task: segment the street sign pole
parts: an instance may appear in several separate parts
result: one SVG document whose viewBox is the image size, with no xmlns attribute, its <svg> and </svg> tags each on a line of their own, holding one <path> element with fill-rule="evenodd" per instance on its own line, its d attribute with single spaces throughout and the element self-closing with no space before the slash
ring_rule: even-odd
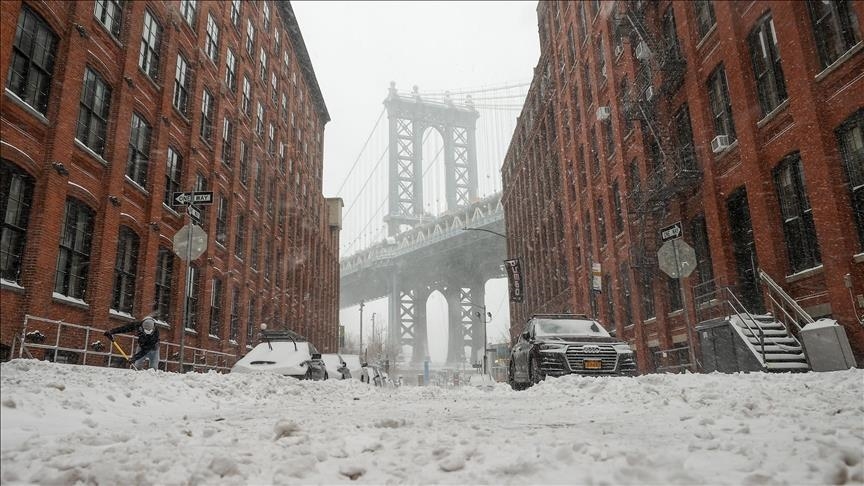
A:
<svg viewBox="0 0 864 486">
<path fill-rule="evenodd" d="M 191 263 L 192 259 L 192 235 L 191 226 L 194 224 L 191 211 L 192 205 L 188 204 L 186 212 L 188 217 L 190 228 L 187 239 L 186 278 L 183 306 L 183 316 L 181 324 L 180 349 L 179 365 L 181 374 L 185 372 L 184 363 L 183 364 L 185 349 L 185 340 L 186 328 L 188 320 L 188 304 L 192 288 L 192 267 Z"/>
<path fill-rule="evenodd" d="M 672 242 L 675 259 L 675 263 L 678 274 L 679 284 L 679 289 L 681 294 L 683 313 L 689 344 L 688 346 L 691 371 L 696 372 L 695 343 L 693 334 L 693 330 L 691 327 L 689 318 L 685 284 L 678 251 L 678 242 L 681 240 L 676 238 Z"/>
</svg>

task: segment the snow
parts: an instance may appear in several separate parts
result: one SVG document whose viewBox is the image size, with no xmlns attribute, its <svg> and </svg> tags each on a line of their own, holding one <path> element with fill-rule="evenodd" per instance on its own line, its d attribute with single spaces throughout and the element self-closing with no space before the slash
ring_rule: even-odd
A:
<svg viewBox="0 0 864 486">
<path fill-rule="evenodd" d="M 77 305 L 82 306 L 89 307 L 89 304 L 82 299 L 80 299 L 65 295 L 57 292 L 52 292 L 52 298 L 56 300 L 68 302 Z"/>
<path fill-rule="evenodd" d="M 300 381 L 273 374 L 180 374 L 68 365 L 32 360 L 14 360 L 0 365 L 0 451 L 2 484 L 330 484 L 356 482 L 370 484 L 852 484 L 864 483 L 864 371 L 857 369 L 828 373 L 647 375 L 634 378 L 566 377 L 548 380 L 521 393 L 504 386 L 451 388 L 425 387 L 378 388 L 352 380 Z"/>
<path fill-rule="evenodd" d="M 823 318 L 816 321 L 817 322 L 810 323 L 804 326 L 803 330 L 810 330 L 824 328 L 839 326 L 838 325 L 837 321 L 832 319 Z"/>
<path fill-rule="evenodd" d="M 11 280 L 8 280 L 4 278 L 0 278 L 0 285 L 17 289 L 22 290 L 24 290 L 24 287 L 20 285 L 16 282 Z"/>
</svg>

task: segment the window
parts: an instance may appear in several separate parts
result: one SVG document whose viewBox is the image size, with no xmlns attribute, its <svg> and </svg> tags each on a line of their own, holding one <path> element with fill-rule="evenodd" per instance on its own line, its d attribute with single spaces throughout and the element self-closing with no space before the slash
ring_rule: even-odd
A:
<svg viewBox="0 0 864 486">
<path fill-rule="evenodd" d="M 218 52 L 219 32 L 219 28 L 214 18 L 208 13 L 207 25 L 206 30 L 205 52 L 209 59 L 215 63 L 218 63 Z"/>
<path fill-rule="evenodd" d="M 665 12 L 663 16 L 661 29 L 662 28 L 663 39 L 665 43 L 665 53 L 668 58 L 675 59 L 682 59 L 679 42 L 676 30 L 676 26 L 673 7 L 670 5 Z"/>
<path fill-rule="evenodd" d="M 604 324 L 606 329 L 610 330 L 614 330 L 616 329 L 614 308 L 615 309 L 613 288 L 610 274 L 604 274 L 603 279 L 603 287 L 605 295 L 606 305 L 606 321 Z"/>
<path fill-rule="evenodd" d="M 709 77 L 708 84 L 710 107 L 714 121 L 715 135 L 726 135 L 730 144 L 737 139 L 733 119 L 731 103 L 729 96 L 724 67 L 721 63 Z"/>
<path fill-rule="evenodd" d="M 242 259 L 245 254 L 245 244 L 246 223 L 245 214 L 242 208 L 237 211 L 234 253 L 236 257 Z"/>
<path fill-rule="evenodd" d="M 602 86 L 606 81 L 607 77 L 606 68 L 605 54 L 604 47 L 604 40 L 602 36 L 597 36 L 596 51 L 595 55 L 597 67 L 598 77 L 598 84 Z"/>
<path fill-rule="evenodd" d="M 210 316 L 209 335 L 215 337 L 219 337 L 220 333 L 221 312 L 223 303 L 223 281 L 219 278 L 214 278 L 212 281 L 211 306 L 210 311 Z"/>
<path fill-rule="evenodd" d="M 590 149 L 592 153 L 592 176 L 597 177 L 600 172 L 600 160 L 599 151 L 597 146 L 596 133 L 595 127 L 592 125 L 591 129 L 590 138 Z"/>
<path fill-rule="evenodd" d="M 615 213 L 615 226 L 616 234 L 621 234 L 624 230 L 623 205 L 620 189 L 618 181 L 615 181 L 612 186 L 613 196 L 613 201 Z"/>
<path fill-rule="evenodd" d="M 283 121 L 287 121 L 288 117 L 287 98 L 286 94 L 283 92 L 281 95 L 281 103 L 282 115 Z"/>
<path fill-rule="evenodd" d="M 159 319 L 167 321 L 171 318 L 171 303 L 174 257 L 172 250 L 168 248 L 160 246 L 157 255 L 157 265 L 155 283 L 155 305 Z"/>
<path fill-rule="evenodd" d="M 131 128 L 129 148 L 126 169 L 126 176 L 137 184 L 142 187 L 146 187 L 149 165 L 150 127 L 143 118 L 136 113 L 132 113 Z"/>
<path fill-rule="evenodd" d="M 166 206 L 172 206 L 174 192 L 182 192 L 180 184 L 182 172 L 182 157 L 173 147 L 169 146 L 167 150 L 167 154 L 166 181 L 165 192 L 163 201 Z"/>
<path fill-rule="evenodd" d="M 601 247 L 605 247 L 607 244 L 606 225 L 605 218 L 605 213 L 604 204 L 602 199 L 597 199 L 596 203 L 595 214 L 597 222 L 597 231 Z"/>
<path fill-rule="evenodd" d="M 619 265 L 619 278 L 618 287 L 620 294 L 621 308 L 622 312 L 623 324 L 625 327 L 633 325 L 633 311 L 631 301 L 630 272 L 628 262 L 624 262 Z M 611 295 L 611 287 L 609 291 Z"/>
<path fill-rule="evenodd" d="M 588 62 L 583 62 L 583 78 L 582 87 L 583 95 L 585 99 L 585 106 L 591 106 L 593 103 L 593 96 L 591 88 L 590 75 L 590 70 Z"/>
<path fill-rule="evenodd" d="M 666 277 L 669 302 L 669 312 L 675 312 L 683 309 L 682 291 L 680 281 L 678 278 Z"/>
<path fill-rule="evenodd" d="M 580 26 L 580 34 L 581 42 L 584 44 L 587 38 L 587 24 L 586 19 L 584 2 L 579 2 L 579 12 L 578 10 Z"/>
<path fill-rule="evenodd" d="M 96 0 L 95 3 L 94 15 L 114 37 L 119 37 L 122 25 L 122 20 L 123 0 Z"/>
<path fill-rule="evenodd" d="M 642 317 L 645 321 L 656 317 L 655 305 L 653 291 L 652 282 L 654 281 L 655 275 L 653 270 L 644 267 L 641 272 L 641 301 Z"/>
<path fill-rule="evenodd" d="M 205 89 L 202 94 L 201 122 L 200 135 L 206 142 L 211 143 L 213 127 L 214 101 L 212 95 Z"/>
<path fill-rule="evenodd" d="M 241 141 L 240 144 L 240 181 L 242 185 L 247 186 L 248 184 L 248 178 L 249 148 L 245 142 Z"/>
<path fill-rule="evenodd" d="M 174 88 L 172 103 L 174 107 L 184 115 L 188 115 L 188 98 L 190 78 L 189 66 L 186 60 L 182 55 L 178 54 L 175 73 Z"/>
<path fill-rule="evenodd" d="M 224 196 L 220 196 L 217 210 L 216 229 L 216 242 L 224 247 L 227 246 L 228 232 L 228 200 Z"/>
<path fill-rule="evenodd" d="M 805 181 L 800 156 L 796 153 L 785 158 L 774 170 L 774 177 L 779 199 L 783 229 L 786 241 L 787 254 L 792 272 L 796 273 L 819 265 L 821 260 L 819 247 L 813 219 L 812 210 L 805 189 Z"/>
<path fill-rule="evenodd" d="M 278 59 L 278 53 L 280 52 L 281 46 L 280 32 L 277 28 L 274 32 L 274 51 L 276 54 Z"/>
<path fill-rule="evenodd" d="M 259 136 L 263 136 L 264 130 L 264 109 L 262 104 L 259 100 L 257 103 L 256 116 L 256 132 Z"/>
<path fill-rule="evenodd" d="M 196 8 L 197 0 L 181 0 L 180 4 L 180 8 L 181 14 L 189 26 L 194 28 L 195 19 L 196 15 Z"/>
<path fill-rule="evenodd" d="M 269 6 L 267 3 L 263 3 L 263 21 L 264 19 L 263 26 L 265 31 L 269 31 L 270 19 L 270 13 Z"/>
<path fill-rule="evenodd" d="M 271 72 L 271 100 L 275 105 L 278 101 L 278 84 L 276 72 Z"/>
<path fill-rule="evenodd" d="M 277 198 L 276 189 L 276 178 L 274 177 L 270 179 L 269 188 L 269 197 L 267 203 L 267 212 L 271 217 L 274 216 L 275 202 Z"/>
<path fill-rule="evenodd" d="M 197 173 L 194 188 L 193 190 L 196 192 L 203 192 L 207 191 L 207 178 L 203 175 L 201 173 Z M 209 211 L 201 211 L 201 224 L 202 228 L 207 229 L 207 222 Z"/>
<path fill-rule="evenodd" d="M 700 289 L 701 294 L 714 290 L 713 288 L 706 288 L 714 278 L 707 229 L 704 215 L 698 215 L 691 220 L 690 225 L 690 231 L 696 256 L 697 281 Z"/>
<path fill-rule="evenodd" d="M 6 160 L 0 159 L 0 214 L 4 215 L 0 229 L 0 279 L 21 284 L 21 270 L 33 193 L 35 182 L 34 178 Z"/>
<path fill-rule="evenodd" d="M 66 202 L 56 270 L 54 292 L 74 298 L 83 300 L 86 296 L 87 283 L 90 265 L 90 255 L 93 232 L 95 212 L 78 200 L 69 197 Z"/>
<path fill-rule="evenodd" d="M 611 116 L 601 122 L 604 134 L 606 155 L 607 158 L 612 156 L 615 151 L 615 142 L 613 133 L 612 120 Z"/>
<path fill-rule="evenodd" d="M 229 330 L 229 341 L 236 343 L 239 338 L 240 317 L 239 319 L 240 305 L 240 291 L 239 287 L 235 286 L 232 291 L 232 301 Z"/>
<path fill-rule="evenodd" d="M 265 244 L 264 267 L 264 278 L 269 281 L 271 277 L 272 263 L 272 251 L 273 249 L 272 244 L 272 240 L 268 239 Z"/>
<path fill-rule="evenodd" d="M 248 307 L 247 335 L 246 337 L 247 345 L 251 347 L 254 337 L 255 321 L 256 323 L 255 314 L 256 305 L 257 303 L 256 298 L 250 291 Z"/>
<path fill-rule="evenodd" d="M 275 129 L 273 124 L 269 122 L 268 127 L 268 152 L 271 156 L 275 154 Z"/>
<path fill-rule="evenodd" d="M 107 128 L 107 120 L 109 113 L 111 93 L 111 89 L 100 76 L 88 67 L 85 71 L 84 82 L 84 87 L 82 91 L 76 137 L 79 141 L 100 156 L 104 154 Z"/>
<path fill-rule="evenodd" d="M 769 113 L 787 98 L 785 83 L 773 20 L 770 14 L 761 19 L 748 36 L 748 40 L 758 93 L 763 117 Z"/>
<path fill-rule="evenodd" d="M 860 246 L 864 249 L 864 109 L 860 109 L 836 131 L 844 164 L 845 171 L 851 196 L 851 204 L 856 225 Z"/>
<path fill-rule="evenodd" d="M 697 164 L 688 106 L 684 103 L 678 110 L 675 115 L 675 127 L 677 143 L 678 159 L 680 168 L 687 170 L 697 170 Z"/>
<path fill-rule="evenodd" d="M 253 24 L 251 19 L 247 19 L 247 26 L 246 49 L 247 53 L 251 59 L 254 55 L 255 35 L 255 28 Z"/>
<path fill-rule="evenodd" d="M 230 16 L 232 24 L 236 27 L 239 27 L 240 17 L 240 12 L 241 4 L 240 0 L 231 0 L 231 11 Z"/>
<path fill-rule="evenodd" d="M 619 86 L 619 100 L 623 100 L 623 104 L 619 104 L 619 114 L 623 120 L 624 132 L 628 135 L 633 129 L 633 120 L 630 111 L 632 108 L 632 95 L 626 74 L 620 81 Z"/>
<path fill-rule="evenodd" d="M 228 48 L 226 54 L 226 75 L 225 80 L 226 84 L 231 91 L 232 92 L 236 92 L 237 84 L 236 71 L 237 65 L 237 61 L 234 53 L 232 49 Z"/>
<path fill-rule="evenodd" d="M 587 189 L 587 173 L 585 161 L 585 154 L 584 145 L 580 145 L 579 150 L 577 162 L 577 167 L 578 167 L 580 187 L 583 192 Z"/>
<path fill-rule="evenodd" d="M 808 7 L 821 63 L 822 68 L 828 67 L 860 41 L 860 32 L 857 18 L 854 11 L 853 2 L 845 0 L 818 1 L 808 0 Z"/>
<path fill-rule="evenodd" d="M 156 80 L 160 77 L 158 75 L 159 63 L 159 46 L 161 38 L 161 28 L 150 11 L 145 9 L 143 29 L 139 57 L 139 66 L 151 79 Z"/>
<path fill-rule="evenodd" d="M 255 199 L 259 202 L 261 202 L 263 195 L 263 188 L 264 170 L 263 163 L 259 161 L 256 166 L 255 194 Z"/>
<path fill-rule="evenodd" d="M 247 116 L 251 116 L 251 85 L 248 77 L 244 74 L 243 80 L 242 107 L 243 113 Z"/>
<path fill-rule="evenodd" d="M 697 30 L 699 39 L 704 38 L 715 24 L 716 22 L 712 2 L 709 0 L 696 0 L 694 3 L 696 18 Z"/>
<path fill-rule="evenodd" d="M 194 332 L 197 328 L 198 317 L 200 312 L 199 302 L 201 273 L 199 268 L 193 263 L 190 267 L 188 273 L 191 284 L 186 287 L 188 292 L 186 295 L 186 304 L 188 312 L 186 317 L 185 328 Z"/>
<path fill-rule="evenodd" d="M 287 164 L 286 157 L 285 144 L 280 142 L 279 147 L 279 168 L 281 173 L 284 174 L 286 173 Z"/>
<path fill-rule="evenodd" d="M 12 46 L 12 58 L 10 63 L 7 84 L 8 89 L 26 103 L 42 114 L 46 114 L 53 73 L 57 37 L 50 29 L 45 21 L 37 14 L 24 5 L 21 9 L 15 34 L 15 39 Z"/>
<path fill-rule="evenodd" d="M 114 273 L 114 279 L 111 308 L 116 311 L 132 315 L 134 305 L 139 245 L 139 238 L 131 229 L 125 226 L 120 226 Z"/>
<path fill-rule="evenodd" d="M 567 35 L 567 46 L 568 62 L 571 66 L 575 63 L 576 57 L 575 44 L 574 42 L 572 25 L 568 26 Z"/>
<path fill-rule="evenodd" d="M 233 164 L 234 151 L 233 147 L 234 131 L 234 127 L 233 123 L 230 119 L 226 118 L 223 121 L 222 146 L 222 162 L 229 167 Z"/>
<path fill-rule="evenodd" d="M 253 228 L 251 233 L 250 252 L 250 268 L 257 271 L 259 263 L 259 232 L 257 228 Z"/>
<path fill-rule="evenodd" d="M 265 84 L 267 77 L 267 55 L 263 46 L 260 51 L 259 60 L 259 77 Z"/>
<path fill-rule="evenodd" d="M 280 248 L 276 253 L 276 259 L 275 279 L 274 283 L 276 287 L 280 287 L 281 289 L 282 277 L 283 257 L 283 253 Z"/>
</svg>

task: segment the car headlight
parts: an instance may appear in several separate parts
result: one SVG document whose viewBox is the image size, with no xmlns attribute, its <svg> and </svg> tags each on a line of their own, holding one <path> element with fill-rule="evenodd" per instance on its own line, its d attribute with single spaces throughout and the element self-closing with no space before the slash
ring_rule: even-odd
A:
<svg viewBox="0 0 864 486">
<path fill-rule="evenodd" d="M 562 351 L 566 348 L 566 344 L 560 343 L 546 343 L 538 345 L 541 351 Z"/>
<path fill-rule="evenodd" d="M 614 347 L 614 348 L 618 354 L 631 354 L 634 352 L 633 351 L 629 345 L 625 344 L 616 344 L 612 346 Z"/>
</svg>

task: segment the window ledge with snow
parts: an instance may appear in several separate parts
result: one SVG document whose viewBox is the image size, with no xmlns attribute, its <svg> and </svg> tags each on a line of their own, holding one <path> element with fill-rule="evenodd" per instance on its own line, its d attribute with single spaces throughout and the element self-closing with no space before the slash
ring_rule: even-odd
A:
<svg viewBox="0 0 864 486">
<path fill-rule="evenodd" d="M 787 276 L 785 278 L 786 283 L 792 283 L 822 273 L 824 268 L 821 264 L 820 265 L 807 269 L 801 271 Z"/>
<path fill-rule="evenodd" d="M 49 120 L 42 114 L 8 88 L 6 88 L 5 91 L 6 96 L 17 105 L 21 107 L 26 111 L 38 119 L 42 124 L 46 125 L 50 124 Z"/>
<path fill-rule="evenodd" d="M 155 319 L 155 322 L 158 326 L 166 328 L 170 328 L 169 322 L 168 324 L 167 322 L 161 320 Z"/>
<path fill-rule="evenodd" d="M 861 263 L 864 262 L 864 252 L 863 252 L 855 255 L 853 255 L 853 262 L 857 263 Z"/>
<path fill-rule="evenodd" d="M 128 321 L 133 321 L 136 319 L 132 315 L 126 312 L 121 311 L 114 309 L 109 309 L 109 315 L 110 317 Z"/>
<path fill-rule="evenodd" d="M 57 292 L 52 292 L 52 299 L 57 302 L 77 307 L 84 309 L 89 309 L 89 304 L 83 300 L 62 294 Z"/>
<path fill-rule="evenodd" d="M 831 64 L 825 68 L 815 76 L 815 81 L 819 82 L 825 78 L 848 60 L 864 47 L 864 42 L 860 41 L 853 46 Z"/>
<path fill-rule="evenodd" d="M 25 288 L 14 281 L 9 280 L 0 278 L 0 287 L 6 290 L 10 290 L 16 292 L 24 292 Z"/>
</svg>

